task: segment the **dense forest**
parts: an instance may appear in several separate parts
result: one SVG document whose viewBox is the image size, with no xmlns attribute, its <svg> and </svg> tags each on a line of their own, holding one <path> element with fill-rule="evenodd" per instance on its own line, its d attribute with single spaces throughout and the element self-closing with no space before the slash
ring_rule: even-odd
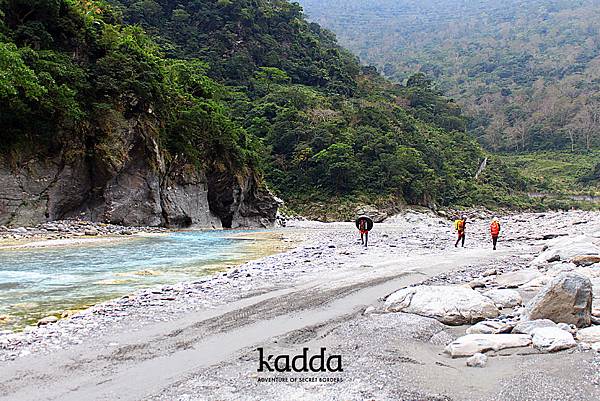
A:
<svg viewBox="0 0 600 401">
<path fill-rule="evenodd" d="M 469 118 L 469 130 L 489 149 L 496 151 L 529 151 L 549 149 L 584 151 L 600 146 L 600 0 L 474 0 L 300 0 L 310 18 L 335 31 L 343 44 L 359 55 L 363 62 L 375 65 L 387 77 L 402 83 L 416 71 L 422 72 L 435 81 L 441 89 L 457 100 Z"/>
<path fill-rule="evenodd" d="M 124 120 L 133 115 L 145 115 L 160 130 L 162 142 L 172 155 L 183 153 L 204 164 L 215 161 L 214 156 L 219 154 L 219 161 L 227 160 L 232 166 L 257 163 L 258 153 L 249 135 L 231 120 L 219 98 L 222 87 L 206 75 L 207 65 L 198 59 L 183 60 L 166 58 L 158 46 L 139 27 L 120 24 L 121 16 L 103 2 L 55 0 L 0 0 L 0 126 L 0 149 L 4 154 L 33 151 L 43 154 L 62 147 L 77 153 L 79 143 L 92 142 L 97 150 L 103 151 L 108 159 L 120 157 L 113 152 L 116 139 L 113 135 Z"/>
<path fill-rule="evenodd" d="M 235 121 L 263 145 L 265 175 L 273 188 L 295 206 L 320 199 L 361 195 L 389 196 L 421 205 L 468 203 L 497 199 L 493 189 L 485 186 L 485 177 L 477 184 L 473 178 L 484 155 L 475 141 L 465 134 L 466 122 L 458 105 L 435 89 L 432 82 L 421 74 L 414 75 L 402 85 L 393 84 L 383 79 L 371 68 L 362 67 L 356 58 L 338 45 L 332 33 L 306 21 L 298 4 L 278 0 L 190 1 L 112 1 L 122 13 L 125 23 L 140 25 L 155 38 L 169 56 L 182 58 L 199 57 L 209 63 L 208 75 L 227 86 L 229 93 L 222 98 L 228 105 Z M 495 184 L 507 189 L 505 193 L 524 188 L 514 171 L 507 170 L 502 178 L 494 177 Z"/>
<path fill-rule="evenodd" d="M 526 183 L 515 170 L 503 165 L 501 159 L 491 158 L 484 173 L 474 179 L 485 152 L 466 130 L 468 121 L 455 101 L 444 96 L 424 74 L 413 74 L 401 84 L 389 82 L 336 43 L 335 35 L 304 18 L 300 5 L 281 0 L 149 0 L 125 1 L 60 0 L 0 0 L 0 139 L 2 154 L 13 160 L 35 151 L 40 158 L 58 149 L 73 157 L 85 147 L 118 168 L 121 158 L 116 135 L 125 120 L 136 115 L 155 131 L 170 160 L 183 157 L 201 168 L 236 169 L 252 168 L 261 171 L 272 189 L 298 211 L 310 203 L 340 211 L 340 203 L 377 203 L 381 198 L 393 204 L 405 203 L 428 205 L 515 205 L 515 194 L 526 189 Z"/>
</svg>

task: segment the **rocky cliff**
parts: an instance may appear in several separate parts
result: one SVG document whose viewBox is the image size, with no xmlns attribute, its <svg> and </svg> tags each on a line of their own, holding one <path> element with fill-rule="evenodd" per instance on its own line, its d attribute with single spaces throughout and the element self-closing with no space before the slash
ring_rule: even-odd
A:
<svg viewBox="0 0 600 401">
<path fill-rule="evenodd" d="M 237 171 L 226 168 L 205 167 L 199 168 L 180 157 L 166 157 L 157 141 L 157 134 L 148 122 L 138 119 L 131 119 L 118 130 L 88 137 L 103 138 L 102 142 L 84 141 L 70 144 L 52 153 L 42 155 L 38 153 L 20 154 L 17 160 L 0 155 L 0 225 L 30 225 L 52 220 L 74 218 L 124 225 L 148 226 L 223 228 L 254 227 L 273 226 L 280 201 L 267 190 L 254 172 L 248 168 Z"/>
</svg>

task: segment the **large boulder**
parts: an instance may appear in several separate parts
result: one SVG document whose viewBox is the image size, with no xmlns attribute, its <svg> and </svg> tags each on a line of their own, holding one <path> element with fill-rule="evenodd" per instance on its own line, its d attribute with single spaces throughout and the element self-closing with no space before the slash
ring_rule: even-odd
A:
<svg viewBox="0 0 600 401">
<path fill-rule="evenodd" d="M 555 352 L 575 347 L 576 343 L 573 337 L 569 332 L 557 327 L 545 327 L 536 329 L 533 336 L 533 343 L 534 347 L 545 352 Z"/>
<path fill-rule="evenodd" d="M 575 273 L 563 273 L 555 278 L 542 289 L 527 305 L 522 315 L 522 320 L 549 319 L 556 323 L 567 323 L 576 325 L 578 327 L 586 327 L 590 325 L 591 321 L 592 291 L 592 285 L 590 279 Z"/>
<path fill-rule="evenodd" d="M 445 348 L 445 352 L 454 358 L 457 357 L 466 357 L 492 350 L 497 351 L 508 348 L 525 347 L 531 345 L 531 336 L 524 334 L 470 334 L 461 337 L 452 342 Z"/>
<path fill-rule="evenodd" d="M 482 320 L 499 316 L 499 311 L 490 299 L 469 288 L 448 286 L 418 286 L 403 289 L 391 294 L 385 302 L 385 310 L 389 312 L 405 312 L 434 318 L 443 323 L 450 325 L 472 324 Z"/>
</svg>

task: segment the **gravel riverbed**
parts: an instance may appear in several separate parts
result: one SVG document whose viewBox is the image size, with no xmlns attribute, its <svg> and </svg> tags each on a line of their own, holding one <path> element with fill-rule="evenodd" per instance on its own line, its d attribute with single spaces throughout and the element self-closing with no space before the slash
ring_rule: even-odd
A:
<svg viewBox="0 0 600 401">
<path fill-rule="evenodd" d="M 169 399 L 322 399 L 492 399 L 510 386 L 521 386 L 521 395 L 512 399 L 531 399 L 536 383 L 544 383 L 548 377 L 532 374 L 537 365 L 532 360 L 539 357 L 541 365 L 551 367 L 569 360 L 582 371 L 576 378 L 565 373 L 564 383 L 581 380 L 579 391 L 598 393 L 597 355 L 577 349 L 557 354 L 515 360 L 511 354 L 497 353 L 497 360 L 512 359 L 486 371 L 497 383 L 479 373 L 464 373 L 464 363 L 440 357 L 444 344 L 460 335 L 465 328 L 441 328 L 430 320 L 406 320 L 402 314 L 388 314 L 369 319 L 362 313 L 370 303 L 376 307 L 396 288 L 395 281 L 411 285 L 429 284 L 436 285 L 465 284 L 482 279 L 492 270 L 498 275 L 526 269 L 551 239 L 593 232 L 600 226 L 600 215 L 589 212 L 554 212 L 550 213 L 515 215 L 503 220 L 503 233 L 498 251 L 492 251 L 488 235 L 488 216 L 475 216 L 467 227 L 467 247 L 455 249 L 451 221 L 430 214 L 408 213 L 375 226 L 368 249 L 362 248 L 352 223 L 290 222 L 287 228 L 279 229 L 285 241 L 301 241 L 300 245 L 288 251 L 245 264 L 205 279 L 143 290 L 93 307 L 64 319 L 19 333 L 0 333 L 0 355 L 8 380 L 18 361 L 44 357 L 49 361 L 62 351 L 112 347 L 122 355 L 122 337 L 135 338 L 161 327 L 178 326 L 198 313 L 219 313 L 237 302 L 280 294 L 284 304 L 256 306 L 231 320 L 216 320 L 202 332 L 211 334 L 236 330 L 246 324 L 259 324 L 280 315 L 293 315 L 304 308 L 312 310 L 308 317 L 317 315 L 330 301 L 374 288 L 381 288 L 377 297 L 351 313 L 302 330 L 283 329 L 264 344 L 284 349 L 297 348 L 301 344 L 329 345 L 348 355 L 353 346 L 366 350 L 350 363 L 343 384 L 265 385 L 256 381 L 254 351 L 259 340 L 247 348 L 242 346 L 220 361 L 203 368 L 199 366 L 159 391 L 147 393 L 142 398 Z M 474 376 L 482 382 L 476 386 L 481 393 L 469 396 L 466 389 Z M 523 371 L 521 382 L 509 371 L 516 362 Z M 432 334 L 423 341 L 423 326 L 430 327 Z M 578 393 L 571 399 L 594 399 Z M 450 373 L 449 379 L 438 380 L 437 375 Z M 558 396 L 566 389 L 561 388 L 549 393 Z M 412 325 L 418 328 L 410 335 Z M 177 353 L 185 351 L 176 346 Z"/>
</svg>

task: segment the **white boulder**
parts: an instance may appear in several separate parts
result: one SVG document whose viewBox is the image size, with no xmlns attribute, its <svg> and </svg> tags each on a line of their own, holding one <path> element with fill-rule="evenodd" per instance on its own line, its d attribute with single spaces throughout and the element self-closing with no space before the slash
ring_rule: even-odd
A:
<svg viewBox="0 0 600 401">
<path fill-rule="evenodd" d="M 584 328 L 579 330 L 576 335 L 577 339 L 584 342 L 593 343 L 600 342 L 600 326 L 590 326 L 592 327 Z"/>
<path fill-rule="evenodd" d="M 503 308 L 509 308 L 521 305 L 523 301 L 521 296 L 517 291 L 509 289 L 494 289 L 486 291 L 482 294 L 489 298 L 498 306 L 498 305 Z"/>
<path fill-rule="evenodd" d="M 492 350 L 497 351 L 508 348 L 525 347 L 530 345 L 532 340 L 530 336 L 525 334 L 470 334 L 461 337 L 452 342 L 445 348 L 445 352 L 454 357 L 464 357 L 471 356 L 477 353 L 481 353 Z"/>
<path fill-rule="evenodd" d="M 575 340 L 570 333 L 557 327 L 546 327 L 535 330 L 533 337 L 533 343 L 534 347 L 546 352 L 555 352 L 575 347 L 577 345 Z"/>
<path fill-rule="evenodd" d="M 434 318 L 443 323 L 450 325 L 472 324 L 482 320 L 499 316 L 499 310 L 490 299 L 469 288 L 452 286 L 418 286 L 401 289 L 390 295 L 385 302 L 385 310 L 389 312 L 404 312 Z"/>
<path fill-rule="evenodd" d="M 557 327 L 557 324 L 550 320 L 546 319 L 537 319 L 539 320 L 521 321 L 513 328 L 512 333 L 533 335 L 537 329 L 549 327 Z"/>
</svg>

